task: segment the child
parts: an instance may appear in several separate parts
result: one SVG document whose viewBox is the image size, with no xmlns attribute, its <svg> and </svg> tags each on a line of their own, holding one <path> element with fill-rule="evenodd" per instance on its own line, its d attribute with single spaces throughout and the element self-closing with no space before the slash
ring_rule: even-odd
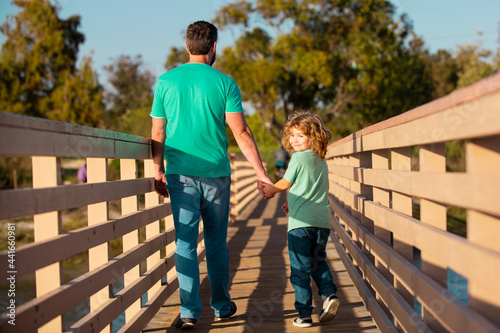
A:
<svg viewBox="0 0 500 333">
<path fill-rule="evenodd" d="M 270 196 L 290 188 L 288 202 L 283 205 L 282 209 L 289 214 L 288 231 L 288 243 L 291 268 L 290 281 L 295 290 L 295 307 L 300 316 L 293 321 L 294 326 L 303 327 L 312 327 L 312 292 L 310 278 L 311 276 L 319 289 L 318 294 L 323 298 L 323 308 L 319 317 L 319 322 L 325 322 L 333 320 L 341 303 L 335 293 L 337 289 L 326 261 L 326 254 L 325 250 L 330 231 L 330 212 L 328 196 L 328 188 L 329 184 L 327 163 L 324 159 L 327 149 L 328 142 L 332 135 L 326 127 L 320 117 L 309 112 L 295 112 L 285 125 L 282 142 L 284 147 L 289 151 L 294 151 L 283 179 L 272 185 L 264 185 L 264 192 Z"/>
</svg>

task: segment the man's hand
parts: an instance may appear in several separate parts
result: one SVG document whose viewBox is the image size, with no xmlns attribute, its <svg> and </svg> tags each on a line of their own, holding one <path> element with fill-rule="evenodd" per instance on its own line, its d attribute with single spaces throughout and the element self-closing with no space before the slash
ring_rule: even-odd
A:
<svg viewBox="0 0 500 333">
<path fill-rule="evenodd" d="M 275 196 L 273 195 L 275 194 L 268 194 L 264 192 L 264 187 L 265 185 L 268 186 L 268 187 L 273 185 L 273 183 L 267 176 L 264 178 L 258 179 L 257 182 L 258 189 L 260 193 L 263 197 L 265 199 L 269 199 Z"/>
<path fill-rule="evenodd" d="M 155 177 L 155 190 L 158 195 L 164 197 L 164 198 L 168 198 L 169 196 L 168 189 L 167 191 L 166 184 L 166 179 L 164 175 L 159 176 Z"/>
</svg>

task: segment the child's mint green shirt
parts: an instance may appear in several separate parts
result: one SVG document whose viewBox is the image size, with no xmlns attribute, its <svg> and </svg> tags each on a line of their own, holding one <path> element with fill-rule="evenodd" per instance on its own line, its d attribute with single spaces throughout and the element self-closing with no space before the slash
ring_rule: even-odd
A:
<svg viewBox="0 0 500 333">
<path fill-rule="evenodd" d="M 328 177 L 328 167 L 326 161 L 321 159 L 311 149 L 303 151 L 295 152 L 292 156 L 285 174 L 283 178 L 292 184 L 289 190 L 288 197 L 289 220 L 288 225 L 288 231 L 298 228 L 307 227 L 331 228 L 330 223 L 330 209 L 328 197 L 329 180 Z"/>
</svg>

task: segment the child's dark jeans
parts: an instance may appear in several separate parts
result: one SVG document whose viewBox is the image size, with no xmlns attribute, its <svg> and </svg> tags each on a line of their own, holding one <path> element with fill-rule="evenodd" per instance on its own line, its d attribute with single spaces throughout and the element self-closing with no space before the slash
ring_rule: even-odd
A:
<svg viewBox="0 0 500 333">
<path fill-rule="evenodd" d="M 295 307 L 301 318 L 310 317 L 313 309 L 312 302 L 312 290 L 310 277 L 312 277 L 318 288 L 319 295 L 323 298 L 336 293 L 337 288 L 334 282 L 328 265 L 326 261 L 326 246 L 330 232 L 330 229 L 310 227 L 292 229 L 288 233 L 288 244 L 291 267 L 290 281 L 295 291 Z"/>
</svg>

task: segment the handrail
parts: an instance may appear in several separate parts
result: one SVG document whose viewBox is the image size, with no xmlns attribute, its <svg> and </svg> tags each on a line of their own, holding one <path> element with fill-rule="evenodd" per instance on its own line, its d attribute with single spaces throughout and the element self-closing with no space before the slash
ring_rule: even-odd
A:
<svg viewBox="0 0 500 333">
<path fill-rule="evenodd" d="M 496 332 L 500 330 L 500 285 L 498 281 L 500 274 L 500 207 L 497 200 L 500 194 L 500 74 L 496 74 L 442 98 L 352 134 L 329 145 L 327 157 L 330 175 L 330 203 L 332 211 L 332 224 L 335 234 L 332 238 L 359 292 L 381 331 L 430 332 Z M 446 172 L 446 143 L 464 139 L 466 172 Z M 458 236 L 447 229 L 447 207 L 456 207 L 466 210 L 466 237 Z M 465 301 L 457 298 L 449 281 L 456 273 L 466 280 L 467 295 Z"/>
<path fill-rule="evenodd" d="M 0 156 L 32 156 L 33 188 L 0 191 L 0 219 L 8 219 L 8 227 L 12 235 L 11 249 L 0 253 L 1 270 L 0 277 L 4 282 L 13 277 L 12 291 L 15 292 L 15 281 L 35 273 L 37 297 L 22 304 L 16 304 L 13 297 L 13 306 L 0 316 L 0 328 L 1 332 L 64 332 L 111 331 L 112 321 L 125 312 L 125 324 L 118 332 L 140 332 L 173 292 L 179 288 L 174 265 L 174 229 L 169 199 L 160 200 L 154 191 L 150 139 L 111 131 L 0 112 Z M 85 159 L 88 169 L 88 183 L 61 185 L 61 158 Z M 64 270 L 62 266 L 63 261 L 88 251 L 89 270 L 64 283 L 61 277 Z M 256 188 L 255 183 L 240 184 L 236 182 L 249 163 L 232 156 L 233 188 L 239 189 L 232 192 L 232 220 L 238 215 L 236 192 Z M 22 246 L 15 245 L 16 219 L 33 215 L 36 241 Z M 87 207 L 87 225 L 67 232 L 61 232 L 62 216 L 66 210 Z M 63 322 L 63 315 L 83 302 L 90 302 L 90 312 L 71 325 Z M 109 180 L 107 174 L 109 159 L 120 159 L 120 180 Z M 112 259 L 109 255 L 108 243 L 122 238 L 123 252 Z M 205 255 L 202 225 L 198 242 L 198 261 L 204 260 Z M 121 213 L 113 211 L 112 219 L 108 202 L 121 200 Z M 124 280 L 124 288 L 115 293 L 111 285 L 118 280 Z M 139 172 L 138 164 L 144 162 L 144 172 Z"/>
<path fill-rule="evenodd" d="M 233 224 L 243 211 L 249 207 L 251 202 L 255 202 L 255 200 L 259 195 L 256 185 L 257 181 L 257 177 L 250 163 L 242 155 L 230 154 L 230 158 L 232 171 L 231 178 L 231 199 L 230 220 Z"/>
</svg>

